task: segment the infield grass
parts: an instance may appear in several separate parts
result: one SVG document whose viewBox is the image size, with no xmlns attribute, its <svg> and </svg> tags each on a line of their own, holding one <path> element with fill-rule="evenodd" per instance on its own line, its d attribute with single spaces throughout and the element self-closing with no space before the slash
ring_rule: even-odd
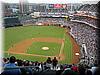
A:
<svg viewBox="0 0 100 75">
<path fill-rule="evenodd" d="M 61 44 L 56 43 L 42 42 L 33 42 L 33 43 L 29 48 L 27 51 L 27 53 L 31 54 L 35 54 L 49 56 L 54 56 L 59 54 L 60 50 Z M 50 49 L 46 50 L 43 50 L 42 47 L 48 47 Z"/>
</svg>

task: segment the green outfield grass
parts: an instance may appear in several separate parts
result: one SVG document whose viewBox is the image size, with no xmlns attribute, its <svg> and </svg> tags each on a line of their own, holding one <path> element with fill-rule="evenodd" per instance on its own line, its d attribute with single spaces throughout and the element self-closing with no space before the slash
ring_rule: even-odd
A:
<svg viewBox="0 0 100 75">
<path fill-rule="evenodd" d="M 4 43 L 4 51 L 7 51 L 12 45 L 17 43 L 21 41 L 27 39 L 36 38 L 40 37 L 39 38 L 51 37 L 56 38 L 63 38 L 61 39 L 65 38 L 64 45 L 65 43 L 64 48 L 64 50 L 65 60 L 59 62 L 62 63 L 71 63 L 72 57 L 72 43 L 71 43 L 69 35 L 65 35 L 65 30 L 63 28 L 52 26 L 29 26 L 27 27 L 18 27 L 8 28 L 4 29 L 4 35 L 5 33 L 4 40 L 5 38 Z M 46 55 L 44 56 L 49 55 L 51 56 L 59 54 L 59 52 L 61 45 L 54 42 L 55 43 L 43 42 L 33 42 L 33 43 L 29 48 L 26 53 L 33 54 L 31 53 L 35 54 Z M 23 55 L 15 54 L 13 55 L 20 59 L 24 59 L 34 61 L 45 61 L 46 59 L 47 58 L 32 56 L 34 57 L 30 56 L 27 56 L 27 57 Z M 51 48 L 49 49 L 51 50 L 45 51 L 41 50 L 42 45 L 43 46 L 47 46 L 46 45 Z M 4 55 L 5 57 L 9 57 L 10 56 L 14 54 L 9 54 L 9 56 L 6 52 Z M 55 50 L 52 49 L 56 48 L 55 49 Z"/>
<path fill-rule="evenodd" d="M 5 45 L 4 46 L 5 50 L 9 50 L 7 49 L 9 48 L 14 44 L 21 41 L 29 38 L 44 37 L 52 37 L 59 38 L 63 38 L 64 30 L 64 29 L 56 27 L 52 26 L 54 27 L 50 26 L 31 26 L 27 27 L 20 27 L 6 28 L 4 31 L 5 36 L 4 34 L 5 38 L 4 36 L 5 40 L 4 41 Z"/>
</svg>

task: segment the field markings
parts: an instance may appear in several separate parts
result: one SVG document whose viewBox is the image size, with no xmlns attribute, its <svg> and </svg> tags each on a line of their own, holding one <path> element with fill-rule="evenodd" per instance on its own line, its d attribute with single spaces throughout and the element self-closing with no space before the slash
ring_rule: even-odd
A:
<svg viewBox="0 0 100 75">
<path fill-rule="evenodd" d="M 63 53 L 64 49 L 63 51 L 64 47 L 65 37 L 65 32 L 64 35 L 61 46 L 60 51 L 58 58 L 60 60 L 64 60 L 64 51 Z"/>
<path fill-rule="evenodd" d="M 24 40 L 14 45 L 12 46 L 14 47 L 9 48 L 7 52 L 6 50 L 5 53 L 12 54 L 19 54 L 24 55 L 33 56 L 46 57 L 52 57 L 50 58 L 54 57 L 58 57 L 56 55 L 54 56 L 52 56 L 41 55 L 35 54 L 30 54 L 26 53 L 28 49 L 29 49 L 32 44 L 32 42 L 55 42 L 59 44 L 62 44 L 63 39 L 57 38 L 35 38 L 33 39 L 34 38 L 30 39 Z M 62 47 L 62 49 L 63 49 L 63 48 Z"/>
<path fill-rule="evenodd" d="M 74 55 L 77 53 L 81 54 L 80 53 L 80 48 L 76 41 L 75 40 L 70 34 L 71 33 L 67 33 L 67 36 L 68 34 L 72 43 L 72 47 L 73 45 L 72 50 L 72 54 L 73 52 L 72 57 L 73 55 L 72 61 L 72 65 L 74 62 L 74 64 L 79 62 L 79 59 L 80 55 Z"/>
<path fill-rule="evenodd" d="M 60 39 L 56 38 L 35 38 L 33 39 L 27 39 L 17 43 L 8 49 L 8 51 L 12 51 L 11 52 L 13 51 L 19 53 L 26 53 L 27 52 L 27 48 L 28 50 L 29 48 L 32 44 L 34 42 L 54 42 L 60 44 L 62 43 L 62 39 L 58 38 Z"/>
<path fill-rule="evenodd" d="M 48 56 L 44 55 L 32 54 L 23 53 L 19 53 L 8 51 L 4 51 L 4 53 L 13 54 L 17 54 L 29 56 L 34 56 L 43 57 L 47 57 L 45 58 L 49 57 L 53 57 L 52 58 L 57 56 Z"/>
</svg>

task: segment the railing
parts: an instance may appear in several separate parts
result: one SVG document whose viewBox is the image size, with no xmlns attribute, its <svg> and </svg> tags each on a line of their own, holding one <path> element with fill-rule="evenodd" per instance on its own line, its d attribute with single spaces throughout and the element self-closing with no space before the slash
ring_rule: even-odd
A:
<svg viewBox="0 0 100 75">
<path fill-rule="evenodd" d="M 99 29 L 100 29 L 100 28 L 97 27 L 91 24 L 84 21 L 75 20 L 71 20 L 71 21 L 76 22 L 83 23 L 88 25 L 94 28 Z"/>
</svg>

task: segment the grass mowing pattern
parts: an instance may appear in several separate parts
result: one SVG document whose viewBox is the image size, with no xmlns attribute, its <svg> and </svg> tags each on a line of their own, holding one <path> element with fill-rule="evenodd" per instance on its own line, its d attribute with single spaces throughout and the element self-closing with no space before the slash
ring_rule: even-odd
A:
<svg viewBox="0 0 100 75">
<path fill-rule="evenodd" d="M 4 39 L 5 37 L 4 43 L 4 47 L 5 49 L 3 50 L 8 50 L 12 45 L 23 40 L 31 38 L 42 37 L 49 37 L 62 38 L 64 31 L 64 29 L 53 26 L 31 26 L 27 27 L 20 27 L 6 28 L 4 31 Z"/>
<path fill-rule="evenodd" d="M 71 63 L 72 57 L 72 43 L 71 43 L 69 35 L 64 35 L 65 32 L 63 28 L 61 28 L 53 26 L 30 26 L 28 27 L 20 27 L 6 28 L 4 31 L 5 36 L 4 39 L 5 37 L 4 44 L 4 50 L 7 51 L 12 45 L 17 43 L 23 40 L 32 38 L 36 38 L 40 37 L 39 38 L 43 37 L 47 37 L 62 38 L 62 40 L 65 36 L 65 40 L 64 45 L 65 43 L 64 47 L 64 50 L 65 60 L 59 62 L 62 63 Z M 32 56 L 34 57 L 30 56 L 26 56 L 17 54 L 11 54 L 9 55 L 14 55 L 16 58 L 28 60 L 33 61 L 31 60 L 36 61 L 43 61 L 43 63 L 46 59 L 42 57 L 41 58 L 39 57 Z M 5 57 L 9 57 L 9 56 L 6 52 L 4 55 Z M 51 53 L 53 52 L 49 52 L 44 55 L 49 54 L 52 55 L 49 53 Z M 60 46 L 61 48 L 61 45 Z"/>
</svg>

